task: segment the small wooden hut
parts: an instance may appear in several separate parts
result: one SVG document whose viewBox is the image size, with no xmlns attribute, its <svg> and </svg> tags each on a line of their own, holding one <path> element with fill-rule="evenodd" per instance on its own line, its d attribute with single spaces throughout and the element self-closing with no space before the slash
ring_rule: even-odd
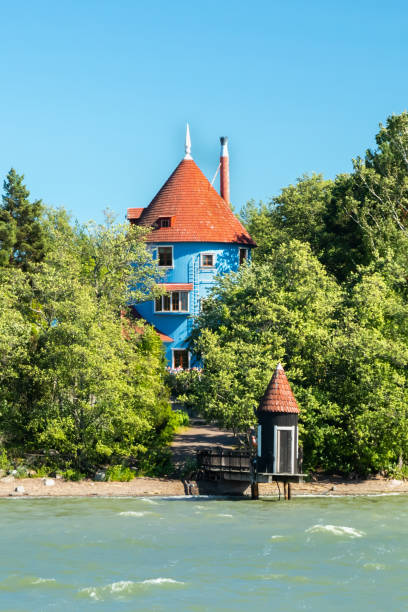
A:
<svg viewBox="0 0 408 612">
<path fill-rule="evenodd" d="M 250 451 L 197 450 L 197 463 L 200 473 L 204 478 L 216 480 L 250 482 L 252 499 L 259 499 L 258 483 L 280 482 L 284 483 L 284 499 L 291 499 L 291 483 L 303 482 L 304 474 L 299 473 L 298 422 L 299 409 L 282 366 L 279 362 L 260 404 L 257 413 L 258 424 L 257 453 L 256 459 Z"/>
<path fill-rule="evenodd" d="M 293 475 L 298 474 L 298 421 L 299 409 L 282 366 L 279 362 L 257 410 L 258 422 L 257 465 L 257 473 L 267 473 L 275 475 Z"/>
</svg>

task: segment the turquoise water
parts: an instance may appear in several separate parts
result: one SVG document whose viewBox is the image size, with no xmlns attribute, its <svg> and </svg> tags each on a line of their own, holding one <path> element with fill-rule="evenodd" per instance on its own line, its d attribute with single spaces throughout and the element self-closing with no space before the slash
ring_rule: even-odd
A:
<svg viewBox="0 0 408 612">
<path fill-rule="evenodd" d="M 1 550 L 0 561 L 0 611 L 5 612 L 69 611 L 220 610 L 265 610 L 290 612 L 296 610 L 330 611 L 334 610 L 373 611 L 408 610 L 408 496 L 355 498 L 302 498 L 287 502 L 270 500 L 254 501 L 199 498 L 59 499 L 0 499 Z"/>
</svg>

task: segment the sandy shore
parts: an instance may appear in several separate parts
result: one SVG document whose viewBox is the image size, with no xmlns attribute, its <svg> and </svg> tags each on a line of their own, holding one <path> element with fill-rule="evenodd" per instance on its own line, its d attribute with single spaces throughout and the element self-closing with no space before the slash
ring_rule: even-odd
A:
<svg viewBox="0 0 408 612">
<path fill-rule="evenodd" d="M 102 496 L 182 496 L 186 494 L 185 484 L 179 480 L 147 478 L 136 478 L 130 482 L 94 482 L 90 480 L 75 482 L 53 479 L 53 485 L 47 486 L 46 479 L 29 478 L 23 479 L 14 479 L 10 477 L 0 479 L 0 497 L 19 496 L 32 496 L 60 497 L 83 496 L 93 497 Z M 356 480 L 350 481 L 337 477 L 322 478 L 317 481 L 292 485 L 292 496 L 313 495 L 340 496 L 347 495 L 370 495 L 404 493 L 408 493 L 408 481 L 390 480 L 378 477 L 366 480 Z M 192 494 L 209 493 L 224 495 L 238 493 L 230 488 L 227 483 L 214 483 L 192 482 Z M 260 495 L 278 495 L 278 488 L 276 483 L 259 485 Z M 16 491 L 16 487 L 23 487 L 23 494 Z M 241 491 L 246 495 L 250 493 L 249 488 Z M 280 488 L 282 493 L 283 487 L 281 483 Z"/>
<path fill-rule="evenodd" d="M 316 495 L 339 496 L 349 495 L 353 496 L 358 495 L 373 495 L 403 493 L 408 493 L 408 481 L 395 480 L 378 477 L 367 479 L 349 480 L 339 477 L 320 478 L 316 481 L 291 485 L 293 497 L 305 495 Z M 267 495 L 276 494 L 278 489 L 276 482 L 271 484 L 259 484 L 260 495 Z M 280 483 L 281 493 L 284 486 Z"/>
<path fill-rule="evenodd" d="M 0 479 L 0 497 L 6 497 L 15 494 L 16 487 L 24 487 L 24 494 L 31 496 L 63 497 L 68 496 L 162 496 L 185 495 L 185 488 L 182 482 L 178 480 L 145 478 L 137 478 L 129 482 L 97 482 L 86 480 L 78 482 L 66 481 L 59 479 L 52 479 L 53 485 L 47 487 L 46 482 L 51 479 L 25 478 L 11 480 L 10 477 Z"/>
</svg>

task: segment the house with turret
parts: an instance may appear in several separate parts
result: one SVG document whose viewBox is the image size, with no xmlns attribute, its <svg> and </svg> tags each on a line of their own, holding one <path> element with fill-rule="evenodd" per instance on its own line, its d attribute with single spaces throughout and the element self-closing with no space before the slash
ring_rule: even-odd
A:
<svg viewBox="0 0 408 612">
<path fill-rule="evenodd" d="M 250 258 L 251 249 L 256 245 L 249 234 L 231 210 L 229 191 L 229 164 L 228 139 L 221 137 L 221 151 L 219 168 L 220 180 L 220 193 L 218 193 L 196 164 L 191 155 L 191 143 L 189 129 L 187 125 L 184 157 L 171 175 L 146 208 L 128 208 L 127 217 L 130 223 L 150 227 L 151 231 L 147 237 L 147 243 L 160 268 L 166 272 L 162 283 L 166 293 L 155 300 L 138 304 L 135 308 L 138 315 L 156 328 L 166 348 L 166 356 L 170 369 L 188 369 L 194 365 L 188 350 L 188 340 L 194 324 L 194 318 L 199 314 L 202 302 L 214 284 L 216 276 L 236 271 L 243 262 Z"/>
</svg>

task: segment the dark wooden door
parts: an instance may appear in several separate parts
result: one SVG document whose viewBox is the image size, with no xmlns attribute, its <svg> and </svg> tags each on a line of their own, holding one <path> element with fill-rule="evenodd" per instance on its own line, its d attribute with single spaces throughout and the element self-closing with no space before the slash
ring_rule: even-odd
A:
<svg viewBox="0 0 408 612">
<path fill-rule="evenodd" d="M 293 430 L 285 429 L 278 429 L 277 434 L 277 460 L 277 469 L 278 473 L 293 473 L 292 458 L 292 446 Z"/>
</svg>

